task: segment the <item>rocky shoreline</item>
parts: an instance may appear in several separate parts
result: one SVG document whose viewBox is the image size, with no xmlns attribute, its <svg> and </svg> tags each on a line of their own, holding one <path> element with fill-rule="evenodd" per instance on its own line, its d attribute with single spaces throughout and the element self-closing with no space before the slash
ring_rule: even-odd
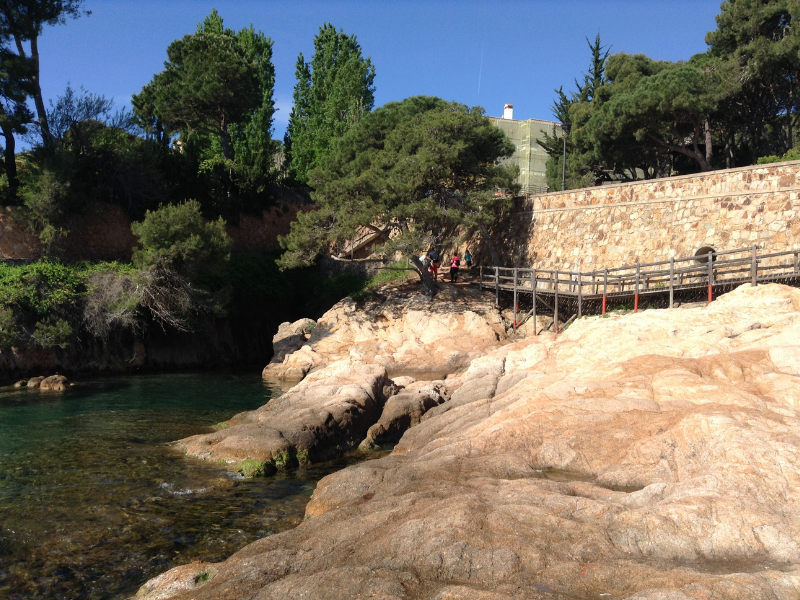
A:
<svg viewBox="0 0 800 600">
<path fill-rule="evenodd" d="M 219 564 L 195 563 L 178 567 L 144 584 L 137 599 L 340 598 L 504 600 L 522 598 L 607 598 L 677 600 L 711 598 L 797 598 L 800 593 L 800 341 L 800 290 L 772 284 L 757 287 L 743 286 L 706 306 L 579 319 L 564 334 L 510 339 L 491 299 L 472 291 L 450 288 L 433 302 L 413 293 L 396 293 L 365 306 L 343 301 L 315 323 L 289 332 L 282 356 L 265 369 L 265 376 L 303 379 L 283 396 L 257 410 L 235 416 L 214 432 L 180 441 L 188 454 L 235 464 L 252 475 L 323 459 L 333 450 L 358 446 L 364 449 L 399 439 L 391 455 L 350 467 L 321 480 L 306 510 L 306 521 L 296 529 L 259 540 Z"/>
</svg>

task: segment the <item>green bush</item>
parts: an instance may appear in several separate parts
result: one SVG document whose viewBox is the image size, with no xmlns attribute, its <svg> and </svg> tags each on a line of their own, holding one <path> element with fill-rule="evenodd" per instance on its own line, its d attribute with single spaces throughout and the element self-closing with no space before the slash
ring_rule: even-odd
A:
<svg viewBox="0 0 800 600">
<path fill-rule="evenodd" d="M 782 156 L 773 155 L 769 156 L 765 156 L 758 159 L 758 165 L 767 164 L 788 161 L 796 160 L 800 160 L 800 150 L 793 148 L 788 151 Z"/>
<path fill-rule="evenodd" d="M 49 169 L 41 169 L 24 192 L 23 197 L 27 218 L 32 230 L 39 235 L 40 241 L 46 254 L 49 254 L 51 247 L 56 240 L 66 235 L 67 230 L 61 225 L 66 212 L 66 206 L 69 184 L 61 181 L 55 172 Z"/>
<path fill-rule="evenodd" d="M 7 308 L 0 308 L 0 350 L 9 348 L 15 344 L 18 338 L 17 323 L 13 311 Z"/>
<path fill-rule="evenodd" d="M 81 263 L 70 265 L 45 260 L 30 264 L 13 266 L 0 262 L 0 349 L 6 349 L 14 345 L 32 343 L 43 347 L 66 346 L 69 338 L 75 329 L 84 325 L 82 310 L 95 287 L 89 282 L 100 274 L 111 274 L 115 277 L 137 271 L 132 266 L 115 263 Z"/>
<path fill-rule="evenodd" d="M 218 270 L 229 260 L 232 243 L 225 230 L 226 222 L 222 218 L 204 223 L 199 202 L 191 200 L 177 205 L 161 205 L 158 210 L 147 212 L 143 221 L 131 224 L 132 232 L 138 237 L 141 247 L 134 252 L 133 261 L 136 266 L 143 268 L 158 266 L 166 266 L 181 274 L 193 276 L 202 271 L 211 271 Z"/>
<path fill-rule="evenodd" d="M 36 323 L 33 336 L 37 345 L 47 348 L 58 347 L 65 348 L 68 344 L 68 340 L 73 331 L 71 326 L 67 322 L 62 319 L 56 319 L 51 323 L 43 320 Z"/>
</svg>

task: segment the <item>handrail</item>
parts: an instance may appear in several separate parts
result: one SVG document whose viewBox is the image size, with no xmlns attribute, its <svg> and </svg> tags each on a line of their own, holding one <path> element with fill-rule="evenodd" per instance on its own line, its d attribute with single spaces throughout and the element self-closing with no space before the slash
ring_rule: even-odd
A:
<svg viewBox="0 0 800 600">
<path fill-rule="evenodd" d="M 750 281 L 755 286 L 761 281 L 792 278 L 800 285 L 800 249 L 766 253 L 759 253 L 757 246 L 712 252 L 704 254 L 591 271 L 505 267 L 481 268 L 480 287 L 494 287 L 498 304 L 500 289 L 514 291 L 514 323 L 516 324 L 517 293 L 531 294 L 534 299 L 532 312 L 535 312 L 535 296 L 541 293 L 554 295 L 554 308 L 557 309 L 559 295 L 571 302 L 577 301 L 577 314 L 581 314 L 584 301 L 603 297 L 603 315 L 606 308 L 605 297 L 634 297 L 634 312 L 638 309 L 639 294 L 669 293 L 669 304 L 673 305 L 675 290 L 699 289 L 708 286 L 708 301 L 712 302 L 714 286 Z M 791 257 L 789 261 L 779 260 L 783 257 Z"/>
</svg>

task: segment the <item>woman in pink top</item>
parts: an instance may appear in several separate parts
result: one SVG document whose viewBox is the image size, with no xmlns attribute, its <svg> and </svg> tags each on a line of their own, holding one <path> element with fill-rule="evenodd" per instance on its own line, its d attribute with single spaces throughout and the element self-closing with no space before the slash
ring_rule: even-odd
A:
<svg viewBox="0 0 800 600">
<path fill-rule="evenodd" d="M 456 283 L 460 265 L 460 260 L 457 255 L 453 255 L 451 262 L 450 269 L 450 278 L 451 282 Z"/>
</svg>

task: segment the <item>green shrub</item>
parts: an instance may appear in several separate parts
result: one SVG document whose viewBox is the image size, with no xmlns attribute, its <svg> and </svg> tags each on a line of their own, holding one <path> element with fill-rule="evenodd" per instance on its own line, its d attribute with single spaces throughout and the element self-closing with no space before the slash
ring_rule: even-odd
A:
<svg viewBox="0 0 800 600">
<path fill-rule="evenodd" d="M 23 195 L 23 199 L 31 229 L 38 234 L 45 253 L 49 254 L 51 247 L 56 240 L 66 235 L 67 231 L 62 225 L 66 209 L 67 196 L 69 184 L 62 182 L 51 169 L 42 169 L 36 175 L 33 181 Z"/>
<path fill-rule="evenodd" d="M 47 348 L 58 347 L 65 348 L 68 344 L 68 340 L 73 331 L 71 326 L 67 322 L 62 319 L 55 319 L 51 324 L 44 320 L 37 322 L 35 328 L 33 335 L 35 341 L 37 345 Z"/>
<path fill-rule="evenodd" d="M 782 156 L 773 155 L 761 157 L 757 161 L 759 165 L 766 164 L 788 161 L 796 160 L 800 160 L 800 150 L 792 148 L 788 151 Z"/>
<path fill-rule="evenodd" d="M 226 224 L 222 218 L 204 223 L 199 202 L 191 200 L 177 205 L 161 205 L 158 210 L 147 212 L 143 221 L 131 224 L 131 230 L 139 239 L 141 248 L 134 251 L 133 261 L 136 266 L 143 268 L 158 266 L 166 266 L 181 274 L 193 276 L 202 271 L 218 271 L 230 258 L 232 243 L 225 230 Z"/>
<path fill-rule="evenodd" d="M 8 308 L 0 308 L 0 350 L 9 348 L 17 342 L 18 337 L 17 324 L 16 319 L 12 310 Z"/>
</svg>

